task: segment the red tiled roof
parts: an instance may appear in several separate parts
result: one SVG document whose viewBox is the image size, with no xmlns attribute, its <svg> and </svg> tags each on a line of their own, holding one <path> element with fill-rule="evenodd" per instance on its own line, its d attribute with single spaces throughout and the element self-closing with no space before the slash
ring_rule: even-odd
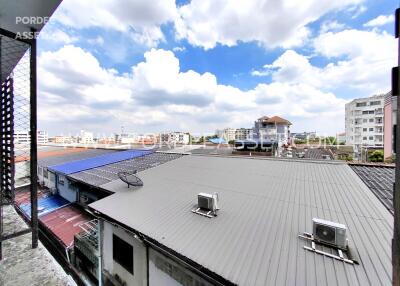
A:
<svg viewBox="0 0 400 286">
<path fill-rule="evenodd" d="M 278 116 L 274 116 L 272 117 L 267 119 L 265 122 L 270 123 L 278 123 L 292 125 L 290 124 L 292 123 L 287 120 Z"/>
</svg>

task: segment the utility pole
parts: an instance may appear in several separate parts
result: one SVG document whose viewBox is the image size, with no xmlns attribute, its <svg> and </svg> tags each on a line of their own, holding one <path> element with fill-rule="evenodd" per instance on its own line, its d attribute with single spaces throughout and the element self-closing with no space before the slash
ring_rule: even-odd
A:
<svg viewBox="0 0 400 286">
<path fill-rule="evenodd" d="M 400 85 L 399 69 L 400 63 L 400 8 L 397 8 L 395 14 L 395 38 L 398 39 L 398 66 L 392 69 L 392 96 L 397 96 L 396 127 L 395 149 L 396 155 L 396 160 L 395 183 L 393 198 L 394 202 L 394 226 L 392 244 L 392 257 L 393 275 L 392 279 L 393 286 L 400 286 L 400 95 L 400 91 L 399 93 Z"/>
</svg>

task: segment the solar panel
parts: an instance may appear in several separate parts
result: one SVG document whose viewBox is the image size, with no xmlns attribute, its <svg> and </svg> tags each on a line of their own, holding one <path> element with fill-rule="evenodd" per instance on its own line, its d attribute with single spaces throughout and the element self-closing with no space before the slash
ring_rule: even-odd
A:
<svg viewBox="0 0 400 286">
<path fill-rule="evenodd" d="M 95 168 L 114 163 L 138 157 L 147 155 L 155 152 L 151 150 L 128 150 L 124 151 L 107 154 L 102 155 L 92 158 L 85 159 L 71 162 L 59 165 L 51 166 L 48 169 L 54 172 L 62 173 L 67 175 L 83 171 Z"/>
<path fill-rule="evenodd" d="M 182 157 L 183 155 L 179 154 L 169 153 L 152 153 L 152 154 L 118 162 L 100 167 L 87 170 L 69 175 L 70 178 L 80 181 L 84 182 L 91 185 L 98 186 L 118 179 L 118 173 L 123 172 L 132 172 L 136 169 L 138 173 L 139 172 L 149 169 L 175 159 Z"/>
</svg>

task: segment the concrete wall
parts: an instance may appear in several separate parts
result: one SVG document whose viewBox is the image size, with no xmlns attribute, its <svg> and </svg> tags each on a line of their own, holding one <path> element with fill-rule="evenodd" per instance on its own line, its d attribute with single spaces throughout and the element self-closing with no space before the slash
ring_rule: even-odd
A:
<svg viewBox="0 0 400 286">
<path fill-rule="evenodd" d="M 389 158 L 392 154 L 392 138 L 393 134 L 392 111 L 392 104 L 390 103 L 384 107 L 384 158 Z"/>
<path fill-rule="evenodd" d="M 56 188 L 56 178 L 55 174 L 47 170 L 47 169 L 48 168 L 39 166 L 39 168 L 42 168 L 42 171 L 38 170 L 38 177 L 40 184 L 41 184 L 52 190 L 55 190 Z M 47 171 L 47 177 L 46 179 L 45 174 Z"/>
<path fill-rule="evenodd" d="M 77 192 L 76 188 L 72 187 L 67 178 L 63 175 L 57 175 L 57 189 L 60 196 L 71 202 L 76 202 L 77 200 Z"/>
<path fill-rule="evenodd" d="M 124 282 L 125 280 L 127 286 L 143 286 L 147 285 L 147 260 L 146 247 L 130 233 L 107 222 L 104 222 L 102 241 L 103 269 L 112 275 L 117 274 Z M 117 235 L 121 239 L 133 246 L 134 271 L 133 275 L 126 270 L 113 259 L 113 234 Z"/>
</svg>

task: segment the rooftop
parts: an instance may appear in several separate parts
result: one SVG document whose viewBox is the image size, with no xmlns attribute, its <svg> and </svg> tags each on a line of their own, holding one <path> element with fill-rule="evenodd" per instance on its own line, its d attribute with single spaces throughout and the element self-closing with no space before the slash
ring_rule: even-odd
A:
<svg viewBox="0 0 400 286">
<path fill-rule="evenodd" d="M 31 234 L 26 234 L 6 241 L 3 244 L 4 257 L 0 264 L 0 285 L 6 286 L 10 285 L 59 285 L 72 286 L 76 285 L 72 278 L 64 272 L 62 268 L 42 244 L 39 240 L 38 248 L 34 249 L 31 248 Z M 15 211 L 12 206 L 5 206 L 3 210 L 4 212 L 4 228 L 5 233 L 22 230 L 27 227 L 25 223 Z"/>
<path fill-rule="evenodd" d="M 393 185 L 395 181 L 395 168 L 393 167 L 376 166 L 364 165 L 351 165 L 351 167 L 355 172 L 361 179 L 377 197 L 383 204 L 392 214 L 394 213 L 393 198 Z"/>
<path fill-rule="evenodd" d="M 348 165 L 341 163 L 246 158 L 216 157 L 188 155 L 140 173 L 140 177 L 144 183 L 143 187 L 129 190 L 124 182 L 117 180 L 102 186 L 115 194 L 91 204 L 90 207 L 131 229 L 159 243 L 225 279 L 240 285 L 391 285 L 391 260 L 392 216 Z M 342 223 L 347 226 L 351 249 L 359 259 L 360 265 L 351 265 L 302 249 L 308 242 L 298 238 L 299 233 L 312 231 L 312 221 L 314 217 Z M 197 195 L 201 192 L 219 192 L 221 209 L 216 217 L 211 219 L 194 214 L 190 211 L 197 205 Z M 323 251 L 333 251 L 328 247 L 323 247 Z"/>
</svg>

